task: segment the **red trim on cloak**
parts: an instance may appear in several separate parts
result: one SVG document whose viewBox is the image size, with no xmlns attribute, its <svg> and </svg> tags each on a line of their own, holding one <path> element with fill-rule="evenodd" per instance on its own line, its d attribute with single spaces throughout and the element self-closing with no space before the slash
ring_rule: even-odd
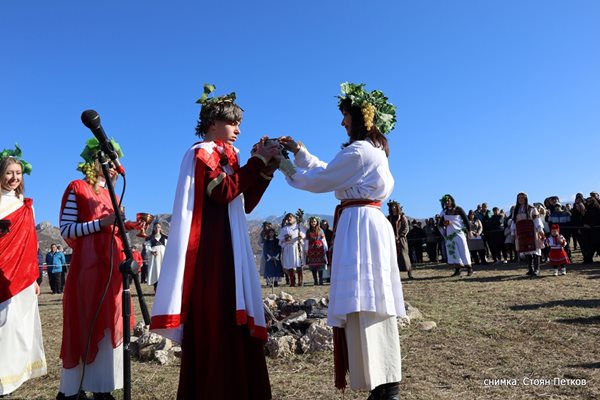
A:
<svg viewBox="0 0 600 400">
<path fill-rule="evenodd" d="M 193 212 L 187 250 L 186 254 L 182 293 L 181 316 L 181 323 L 185 323 L 187 320 L 193 281 L 194 271 L 196 264 L 201 235 L 203 205 L 205 192 L 204 183 L 204 174 L 206 166 L 203 161 L 203 157 L 206 152 L 203 148 L 198 148 L 195 153 L 196 158 L 194 176 L 194 201 Z"/>
<path fill-rule="evenodd" d="M 181 315 L 177 314 L 178 315 L 164 315 L 152 316 L 151 321 L 151 325 L 152 329 L 174 329 L 178 328 L 181 324 Z"/>
</svg>

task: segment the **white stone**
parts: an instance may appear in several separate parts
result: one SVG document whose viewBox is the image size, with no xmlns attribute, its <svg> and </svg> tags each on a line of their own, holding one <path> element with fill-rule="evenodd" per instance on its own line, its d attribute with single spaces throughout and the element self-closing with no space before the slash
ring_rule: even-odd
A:
<svg viewBox="0 0 600 400">
<path fill-rule="evenodd" d="M 327 298 L 321 298 L 320 302 L 319 302 L 321 306 L 326 307 L 328 307 L 328 303 L 329 303 Z"/>
<path fill-rule="evenodd" d="M 167 365 L 171 363 L 172 359 L 172 357 L 170 356 L 168 351 L 162 350 L 155 350 L 154 353 L 154 360 L 156 360 L 159 364 L 163 365 Z"/>
<path fill-rule="evenodd" d="M 163 337 L 157 334 L 150 332 L 146 332 L 140 336 L 137 342 L 140 348 L 141 349 L 142 349 L 150 345 L 152 345 L 159 344 L 163 339 Z"/>
<path fill-rule="evenodd" d="M 333 329 L 326 325 L 326 320 L 320 320 L 310 325 L 305 334 L 302 338 L 308 338 L 310 345 L 309 352 L 333 351 Z"/>
<path fill-rule="evenodd" d="M 281 291 L 279 297 L 280 299 L 285 301 L 289 303 L 293 303 L 295 301 L 292 295 L 289 294 L 283 291 Z"/>
<path fill-rule="evenodd" d="M 424 322 L 419 322 L 418 327 L 421 330 L 426 331 L 430 331 L 436 328 L 437 328 L 437 324 L 433 321 L 422 321 Z"/>
<path fill-rule="evenodd" d="M 270 309 L 273 310 L 277 310 L 278 308 L 277 303 L 276 301 L 269 298 L 268 298 L 264 300 L 264 304 Z"/>
<path fill-rule="evenodd" d="M 289 335 L 269 339 L 265 346 L 269 356 L 273 358 L 284 357 L 288 357 L 294 354 L 296 346 L 296 340 L 293 336 Z"/>
<path fill-rule="evenodd" d="M 414 322 L 418 320 L 422 320 L 423 316 L 421 312 L 415 307 L 411 306 L 409 303 L 405 302 L 406 315 L 408 316 L 411 322 Z"/>
</svg>

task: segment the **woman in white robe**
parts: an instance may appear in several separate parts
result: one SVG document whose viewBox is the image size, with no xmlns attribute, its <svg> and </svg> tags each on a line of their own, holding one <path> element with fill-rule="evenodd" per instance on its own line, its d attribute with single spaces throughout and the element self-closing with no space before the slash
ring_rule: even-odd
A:
<svg viewBox="0 0 600 400">
<path fill-rule="evenodd" d="M 3 157 L 0 162 L 0 180 L 1 184 L 0 207 L 0 220 L 10 221 L 10 226 L 5 227 L 0 233 L 0 397 L 14 392 L 26 381 L 46 374 L 47 368 L 43 343 L 37 296 L 41 293 L 36 280 L 39 274 L 37 262 L 37 240 L 33 215 L 32 200 L 24 198 L 23 167 L 20 160 L 13 157 Z"/>
<path fill-rule="evenodd" d="M 460 269 L 466 266 L 468 276 L 473 275 L 471 259 L 467 241 L 469 233 L 469 222 L 466 214 L 462 208 L 457 206 L 452 196 L 446 193 L 441 200 L 443 210 L 440 216 L 440 230 L 444 238 L 447 256 L 447 264 L 456 269 L 452 276 L 460 276 Z"/>
<path fill-rule="evenodd" d="M 348 94 L 352 89 L 368 101 L 375 92 L 365 92 L 362 85 L 343 84 L 339 107 L 343 115 L 342 123 L 350 139 L 330 163 L 325 163 L 312 154 L 301 144 L 286 136 L 280 139 L 286 148 L 294 153 L 297 170 L 287 180 L 291 186 L 316 193 L 333 192 L 341 202 L 337 209 L 339 217 L 334 224 L 334 232 L 328 324 L 334 327 L 336 336 L 334 352 L 337 388 L 345 388 L 345 370 L 349 370 L 351 388 L 358 390 L 371 390 L 370 398 L 399 399 L 399 382 L 401 378 L 400 344 L 396 317 L 405 315 L 402 287 L 397 263 L 394 231 L 380 208 L 381 202 L 393 192 L 394 180 L 389 169 L 387 140 L 378 125 L 379 113 L 366 118 L 361 107 Z M 382 95 L 374 106 L 383 105 L 394 108 Z M 347 347 L 347 366 L 342 358 Z M 395 117 L 387 113 L 390 120 Z M 370 119 L 370 125 L 364 119 Z"/>
<path fill-rule="evenodd" d="M 160 223 L 154 225 L 152 234 L 145 243 L 146 250 L 150 255 L 150 262 L 148 270 L 148 278 L 147 276 L 148 285 L 154 286 L 155 290 L 159 279 L 168 237 L 162 233 L 162 227 Z"/>
<path fill-rule="evenodd" d="M 290 283 L 290 287 L 299 286 L 303 286 L 303 273 L 302 269 L 303 263 L 303 242 L 305 234 L 302 228 L 298 225 L 294 214 L 289 213 L 285 215 L 279 237 L 279 244 L 282 249 L 282 265 L 284 272 L 288 275 Z M 298 281 L 296 282 L 295 272 L 298 272 Z"/>
</svg>

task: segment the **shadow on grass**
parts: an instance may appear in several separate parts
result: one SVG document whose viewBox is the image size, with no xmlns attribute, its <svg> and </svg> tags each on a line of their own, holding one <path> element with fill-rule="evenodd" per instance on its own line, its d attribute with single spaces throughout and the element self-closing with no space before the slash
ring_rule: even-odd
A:
<svg viewBox="0 0 600 400">
<path fill-rule="evenodd" d="M 596 369 L 600 368 L 600 362 L 597 362 L 593 363 L 580 364 L 572 365 L 567 365 L 567 367 L 574 368 L 594 369 Z"/>
<path fill-rule="evenodd" d="M 591 308 L 600 308 L 600 299 L 572 299 L 570 300 L 560 300 L 552 301 L 544 303 L 533 304 L 515 305 L 508 308 L 514 311 L 519 311 L 534 310 L 542 308 L 549 308 L 562 306 L 563 307 Z"/>
<path fill-rule="evenodd" d="M 591 317 L 583 317 L 577 318 L 561 319 L 557 319 L 556 322 L 561 323 L 567 324 L 586 325 L 595 325 L 600 324 L 600 316 L 595 316 Z"/>
</svg>

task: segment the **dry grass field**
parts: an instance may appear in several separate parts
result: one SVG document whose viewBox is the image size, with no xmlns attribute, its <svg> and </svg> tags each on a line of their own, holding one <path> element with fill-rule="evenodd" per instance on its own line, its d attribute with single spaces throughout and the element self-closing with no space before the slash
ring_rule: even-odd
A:
<svg viewBox="0 0 600 400">
<path fill-rule="evenodd" d="M 600 333 L 600 264 L 570 266 L 567 276 L 553 277 L 551 268 L 543 267 L 542 277 L 535 279 L 524 277 L 525 269 L 515 264 L 495 265 L 478 268 L 473 277 L 450 278 L 451 270 L 445 266 L 428 264 L 418 266 L 414 281 L 404 281 L 405 299 L 419 309 L 427 320 L 434 320 L 439 328 L 428 332 L 419 331 L 414 325 L 401 331 L 401 339 L 404 377 L 401 385 L 402 399 L 600 399 L 600 347 L 596 344 Z M 332 381 L 332 354 L 327 354 L 297 355 L 292 359 L 268 360 L 274 399 L 365 399 L 367 394 L 348 390 L 343 394 L 335 390 Z M 40 305 L 49 375 L 28 382 L 6 399 L 53 399 L 58 389 L 60 361 L 58 357 L 61 334 L 61 296 L 48 294 L 49 288 L 44 281 Z M 174 399 L 177 387 L 178 366 L 163 367 L 157 364 L 144 364 L 134 361 L 132 365 L 133 375 L 133 399 Z M 299 299 L 327 296 L 327 287 L 307 286 L 303 288 L 281 288 Z M 146 287 L 147 303 L 152 304 L 152 290 Z M 305 283 L 312 281 L 306 272 Z"/>
</svg>

